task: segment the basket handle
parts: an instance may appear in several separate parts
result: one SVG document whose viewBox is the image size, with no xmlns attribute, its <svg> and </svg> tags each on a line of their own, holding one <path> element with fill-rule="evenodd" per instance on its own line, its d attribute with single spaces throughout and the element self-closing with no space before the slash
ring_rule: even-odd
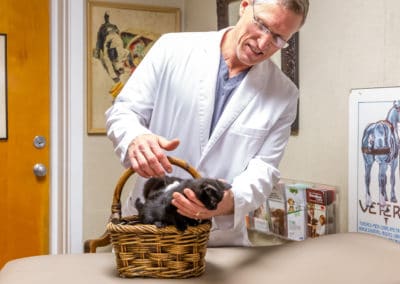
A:
<svg viewBox="0 0 400 284">
<path fill-rule="evenodd" d="M 116 224 L 120 223 L 121 215 L 121 204 L 120 199 L 123 188 L 129 177 L 135 173 L 133 169 L 129 168 L 123 173 L 119 179 L 114 192 L 113 200 L 111 210 L 111 219 L 110 217 L 112 223 Z M 200 178 L 201 176 L 196 169 L 191 166 L 185 161 L 178 158 L 174 157 L 167 156 L 170 163 L 179 167 L 185 170 L 194 178 Z"/>
</svg>

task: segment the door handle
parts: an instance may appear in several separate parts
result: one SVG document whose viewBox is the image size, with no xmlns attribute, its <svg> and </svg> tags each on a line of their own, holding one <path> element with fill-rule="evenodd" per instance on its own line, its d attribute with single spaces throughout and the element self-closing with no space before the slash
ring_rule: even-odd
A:
<svg viewBox="0 0 400 284">
<path fill-rule="evenodd" d="M 46 176 L 47 172 L 47 169 L 45 165 L 41 163 L 36 163 L 33 168 L 33 173 L 34 171 L 35 176 L 39 177 L 43 177 Z"/>
</svg>

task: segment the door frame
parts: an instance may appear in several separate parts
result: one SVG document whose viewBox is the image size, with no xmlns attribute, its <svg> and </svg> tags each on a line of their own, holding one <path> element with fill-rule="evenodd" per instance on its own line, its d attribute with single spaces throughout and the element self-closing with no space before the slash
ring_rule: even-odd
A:
<svg viewBox="0 0 400 284">
<path fill-rule="evenodd" d="M 84 44 L 84 22 L 85 0 L 50 0 L 51 11 L 51 83 L 50 162 L 50 231 L 50 254 L 71 253 L 79 253 L 83 251 L 83 168 L 84 98 L 85 90 L 84 77 Z"/>
</svg>

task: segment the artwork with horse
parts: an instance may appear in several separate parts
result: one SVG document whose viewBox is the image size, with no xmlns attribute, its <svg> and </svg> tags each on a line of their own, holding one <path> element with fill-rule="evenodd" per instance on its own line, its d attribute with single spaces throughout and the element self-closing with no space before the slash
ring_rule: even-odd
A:
<svg viewBox="0 0 400 284">
<path fill-rule="evenodd" d="M 400 121 L 400 100 L 395 100 L 392 107 L 389 110 L 385 119 L 374 122 L 367 125 L 364 130 L 361 143 L 361 148 L 364 161 L 365 171 L 364 179 L 366 192 L 366 206 L 370 206 L 372 201 L 371 200 L 370 185 L 371 181 L 371 172 L 374 162 L 378 163 L 379 203 L 380 206 L 385 206 L 388 199 L 386 188 L 387 180 L 387 171 L 390 166 L 390 181 L 391 191 L 390 202 L 397 203 L 397 200 L 395 190 L 396 170 L 398 166 L 399 152 L 400 143 L 398 131 L 398 124 Z"/>
</svg>

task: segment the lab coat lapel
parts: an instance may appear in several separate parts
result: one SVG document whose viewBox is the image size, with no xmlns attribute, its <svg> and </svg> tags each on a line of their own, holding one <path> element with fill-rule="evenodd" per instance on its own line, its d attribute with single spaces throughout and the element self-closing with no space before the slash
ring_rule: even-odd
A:
<svg viewBox="0 0 400 284">
<path fill-rule="evenodd" d="M 257 94 L 257 92 L 253 91 L 251 87 L 254 83 L 254 79 L 252 75 L 252 71 L 251 69 L 242 82 L 234 92 L 230 100 L 226 106 L 205 148 L 202 154 L 202 159 L 207 155 L 216 143 L 244 109 Z"/>
<path fill-rule="evenodd" d="M 211 121 L 214 107 L 216 82 L 219 64 L 220 52 L 220 42 L 223 35 L 223 30 L 217 34 L 214 41 L 209 41 L 207 45 L 205 45 L 204 52 L 204 57 L 200 58 L 199 65 L 206 66 L 206 67 L 201 69 L 205 72 L 198 77 L 200 89 L 199 88 L 198 107 L 199 130 L 201 154 L 207 146 L 209 139 Z"/>
</svg>

